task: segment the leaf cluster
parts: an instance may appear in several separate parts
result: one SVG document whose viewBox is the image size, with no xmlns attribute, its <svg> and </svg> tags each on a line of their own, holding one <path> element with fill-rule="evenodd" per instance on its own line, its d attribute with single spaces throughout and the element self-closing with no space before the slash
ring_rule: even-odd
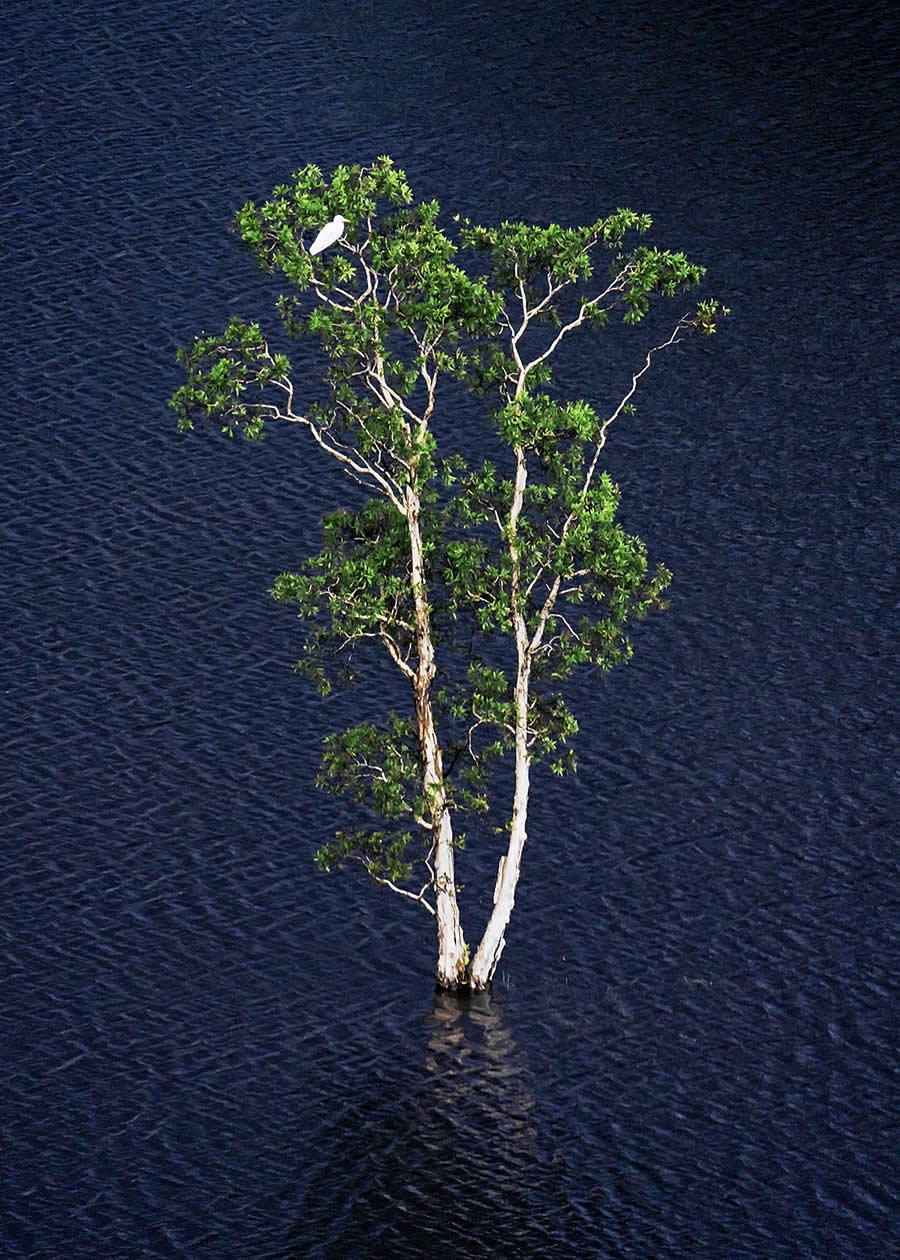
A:
<svg viewBox="0 0 900 1260">
<path fill-rule="evenodd" d="M 409 832 L 397 832 L 375 828 L 352 827 L 338 830 L 333 841 L 322 846 L 316 851 L 314 858 L 320 870 L 329 872 L 340 868 L 345 861 L 352 859 L 360 860 L 370 875 L 377 880 L 398 883 L 409 880 L 420 857 L 409 853 L 413 838 Z"/>
<path fill-rule="evenodd" d="M 217 336 L 199 335 L 191 346 L 177 350 L 177 359 L 185 368 L 187 380 L 169 400 L 177 415 L 179 430 L 190 431 L 196 418 L 220 420 L 224 433 L 232 437 L 237 427 L 249 441 L 261 439 L 266 416 L 278 410 L 272 404 L 262 402 L 260 397 L 273 382 L 283 390 L 290 390 L 291 364 L 285 354 L 271 354 L 258 324 L 233 317 L 222 334 Z"/>
<path fill-rule="evenodd" d="M 342 508 L 326 516 L 323 522 L 323 547 L 318 554 L 309 558 L 301 571 L 279 573 L 270 594 L 276 601 L 297 606 L 298 615 L 307 625 L 303 659 L 297 664 L 298 671 L 313 679 L 323 696 L 331 691 L 327 662 L 338 663 L 340 657 L 349 653 L 364 639 L 378 639 L 398 661 L 409 663 L 416 650 L 413 599 L 410 576 L 409 539 L 406 520 L 391 504 L 381 499 L 369 499 L 358 509 Z M 349 665 L 337 666 L 348 682 L 353 677 Z"/>
<path fill-rule="evenodd" d="M 491 766 L 513 746 L 516 723 L 511 637 L 523 629 L 527 639 L 528 747 L 557 774 L 575 767 L 570 745 L 579 728 L 561 688 L 584 665 L 606 671 L 631 658 L 630 625 L 663 604 L 671 574 L 661 565 L 650 573 L 644 544 L 619 521 L 620 490 L 597 464 L 612 421 L 633 411 L 632 397 L 653 356 L 694 329 L 709 336 L 729 310 L 710 298 L 680 316 L 670 338 L 651 349 L 615 408 L 604 417 L 586 400 L 557 401 L 552 392 L 552 355 L 563 339 L 582 327 L 603 328 L 616 308 L 627 325 L 642 321 L 655 297 L 673 298 L 699 285 L 706 270 L 681 254 L 641 244 L 651 217 L 623 208 L 578 228 L 510 222 L 484 228 L 458 216 L 456 241 L 441 229 L 437 201 L 415 203 L 405 175 L 385 156 L 368 166 L 340 166 L 327 179 L 314 164 L 299 169 L 261 205 L 249 201 L 236 213 L 232 226 L 258 265 L 290 285 L 275 303 L 288 338 L 315 337 L 328 356 L 324 394 L 304 409 L 297 406 L 289 358 L 271 350 L 259 326 L 233 317 L 221 336 L 201 335 L 178 355 L 188 378 L 171 400 L 183 430 L 198 418 L 218 420 L 224 432 L 259 439 L 268 419 L 298 420 L 370 495 L 360 507 L 339 509 L 324 518 L 322 548 L 297 571 L 276 577 L 272 597 L 295 607 L 306 628 L 302 670 L 327 694 L 336 675 L 352 679 L 355 650 L 367 639 L 381 646 L 408 679 L 420 664 L 417 600 L 425 599 L 433 643 L 462 648 L 434 700 L 444 725 L 448 795 L 455 807 L 486 811 Z M 327 738 L 319 783 L 392 825 L 345 829 L 316 856 L 325 869 L 353 856 L 380 880 L 408 879 L 418 859 L 409 826 L 426 828 L 430 811 L 416 724 L 392 713 L 384 724 L 362 723 Z M 463 381 L 491 417 L 504 457 L 471 465 L 460 451 L 438 448 L 433 422 L 443 376 Z M 314 258 L 307 251 L 312 236 L 338 213 L 346 223 L 340 242 Z M 414 517 L 424 547 L 425 589 L 414 587 L 409 529 Z"/>
</svg>

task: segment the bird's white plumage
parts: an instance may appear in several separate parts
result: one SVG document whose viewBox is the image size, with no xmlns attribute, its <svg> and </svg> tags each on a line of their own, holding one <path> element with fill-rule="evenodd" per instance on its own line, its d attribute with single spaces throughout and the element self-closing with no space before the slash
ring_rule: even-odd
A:
<svg viewBox="0 0 900 1260">
<path fill-rule="evenodd" d="M 325 225 L 318 233 L 309 250 L 310 255 L 316 255 L 337 241 L 344 231 L 345 221 L 341 215 L 336 215 L 334 219 Z"/>
</svg>

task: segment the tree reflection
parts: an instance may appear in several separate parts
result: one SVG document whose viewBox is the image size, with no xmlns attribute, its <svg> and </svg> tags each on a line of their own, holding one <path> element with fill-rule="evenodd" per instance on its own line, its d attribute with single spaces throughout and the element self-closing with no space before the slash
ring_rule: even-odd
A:
<svg viewBox="0 0 900 1260">
<path fill-rule="evenodd" d="M 489 993 L 465 994 L 436 993 L 430 1011 L 418 1021 L 427 1038 L 415 1043 L 415 1025 L 406 1028 L 404 1042 L 390 1058 L 373 1055 L 369 1028 L 368 1069 L 357 1076 L 358 1095 L 334 1101 L 340 1115 L 324 1125 L 310 1146 L 320 1164 L 307 1188 L 303 1218 L 296 1228 L 305 1250 L 284 1250 L 283 1256 L 345 1257 L 351 1255 L 410 1257 L 449 1251 L 468 1257 L 557 1256 L 565 1210 L 552 1160 L 540 1148 L 536 1130 L 532 1074 L 504 1016 L 503 1003 Z"/>
</svg>

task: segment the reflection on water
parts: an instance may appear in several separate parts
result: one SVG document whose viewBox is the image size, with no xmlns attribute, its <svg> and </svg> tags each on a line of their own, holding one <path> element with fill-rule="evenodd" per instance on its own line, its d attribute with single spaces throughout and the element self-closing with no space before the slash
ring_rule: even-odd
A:
<svg viewBox="0 0 900 1260">
<path fill-rule="evenodd" d="M 432 1009 L 424 1020 L 426 1039 L 406 1039 L 402 1054 L 387 1061 L 369 1062 L 355 1080 L 359 1091 L 316 1135 L 317 1168 L 306 1194 L 296 1234 L 305 1241 L 284 1256 L 418 1256 L 438 1253 L 441 1247 L 465 1247 L 457 1254 L 476 1256 L 553 1255 L 560 1216 L 551 1207 L 537 1149 L 532 1081 L 524 1056 L 504 1018 L 503 1004 L 489 994 L 463 995 L 435 994 Z M 483 1237 L 472 1233 L 476 1217 L 484 1221 Z"/>
<path fill-rule="evenodd" d="M 432 1055 L 429 1065 L 430 1070 L 465 1079 L 468 1075 L 466 1068 L 475 1053 L 480 1056 L 479 1072 L 499 1082 L 508 1077 L 510 1081 L 522 1079 L 522 1062 L 511 1031 L 504 1023 L 502 1001 L 489 993 L 458 995 L 436 992 L 432 1012 L 426 1021 L 429 1030 L 428 1048 Z"/>
</svg>

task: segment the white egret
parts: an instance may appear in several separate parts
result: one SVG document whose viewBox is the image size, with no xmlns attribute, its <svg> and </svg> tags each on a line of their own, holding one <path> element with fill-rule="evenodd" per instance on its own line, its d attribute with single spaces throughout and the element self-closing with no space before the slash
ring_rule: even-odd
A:
<svg viewBox="0 0 900 1260">
<path fill-rule="evenodd" d="M 318 233 L 309 250 L 310 255 L 316 255 L 337 241 L 344 231 L 345 221 L 341 215 L 336 215 L 333 220 L 326 224 Z"/>
</svg>

